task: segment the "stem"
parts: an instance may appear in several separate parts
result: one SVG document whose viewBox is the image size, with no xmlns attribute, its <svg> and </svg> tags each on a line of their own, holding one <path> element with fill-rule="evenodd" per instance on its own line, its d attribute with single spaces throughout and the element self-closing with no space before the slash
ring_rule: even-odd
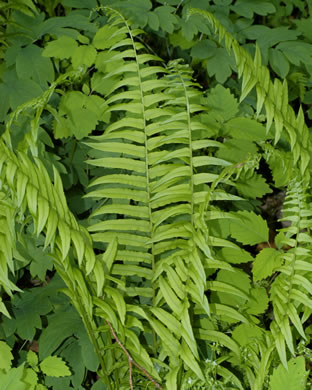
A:
<svg viewBox="0 0 312 390">
<path fill-rule="evenodd" d="M 154 385 L 155 387 L 159 389 L 163 389 L 159 383 L 154 380 L 150 374 L 146 371 L 146 369 L 139 364 L 135 362 L 130 354 L 120 340 L 116 334 L 111 324 L 108 320 L 104 319 L 107 324 L 109 327 L 114 338 L 121 348 L 127 357 L 128 358 L 129 368 L 129 380 L 130 390 L 133 390 L 132 373 L 132 365 L 136 366 Z"/>
</svg>

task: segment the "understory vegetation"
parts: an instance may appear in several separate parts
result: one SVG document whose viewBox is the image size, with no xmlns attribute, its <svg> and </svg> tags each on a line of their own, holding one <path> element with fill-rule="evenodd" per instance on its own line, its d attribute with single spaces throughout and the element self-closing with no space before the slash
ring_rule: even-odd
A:
<svg viewBox="0 0 312 390">
<path fill-rule="evenodd" d="M 1 0 L 0 9 L 0 265 L 0 390 L 123 390 L 134 389 L 203 390 L 302 390 L 311 388 L 312 278 L 311 124 L 312 112 L 312 0 L 153 0 Z"/>
</svg>

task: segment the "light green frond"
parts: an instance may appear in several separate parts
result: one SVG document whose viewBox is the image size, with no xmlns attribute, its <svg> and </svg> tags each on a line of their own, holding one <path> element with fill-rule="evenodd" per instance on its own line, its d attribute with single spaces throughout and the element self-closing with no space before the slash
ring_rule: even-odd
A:
<svg viewBox="0 0 312 390">
<path fill-rule="evenodd" d="M 24 154 L 20 152 L 15 154 L 1 141 L 0 146 L 2 155 L 6 158 L 1 171 L 1 181 L 9 186 L 6 190 L 9 197 L 11 191 L 18 194 L 16 201 L 16 207 L 20 207 L 24 203 L 23 211 L 25 211 L 26 204 L 35 224 L 35 231 L 38 236 L 43 231 L 45 235 L 45 247 L 56 244 L 64 261 L 68 254 L 71 244 L 76 250 L 78 261 L 81 266 L 82 262 L 86 268 L 88 273 L 92 271 L 95 260 L 93 250 L 90 251 L 91 245 L 91 240 L 85 230 L 79 226 L 71 212 L 69 211 L 58 172 L 54 168 L 54 183 L 52 183 L 46 170 L 41 161 L 36 158 L 34 163 Z"/>
<path fill-rule="evenodd" d="M 280 331 L 278 338 L 275 343 L 282 362 L 286 368 L 285 343 L 292 354 L 295 354 L 293 343 L 293 335 L 291 328 L 293 325 L 304 340 L 307 336 L 302 325 L 304 322 L 300 315 L 304 307 L 312 308 L 310 296 L 312 289 L 311 271 L 312 259 L 310 236 L 302 232 L 302 226 L 310 227 L 310 205 L 307 193 L 308 184 L 296 178 L 290 182 L 283 207 L 283 221 L 289 221 L 290 223 L 288 227 L 281 229 L 285 237 L 284 242 L 291 247 L 281 256 L 283 263 L 278 269 L 279 274 L 273 283 L 271 289 L 271 297 L 275 318 L 274 325 L 272 325 L 272 332 Z"/>
</svg>

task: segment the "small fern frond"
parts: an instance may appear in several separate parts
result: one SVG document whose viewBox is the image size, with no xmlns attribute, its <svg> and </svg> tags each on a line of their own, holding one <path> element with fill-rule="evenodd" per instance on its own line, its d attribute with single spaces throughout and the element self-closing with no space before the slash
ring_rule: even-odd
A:
<svg viewBox="0 0 312 390">
<path fill-rule="evenodd" d="M 1 267 L 0 280 L 0 284 L 4 289 L 7 294 L 12 295 L 12 291 L 20 291 L 20 289 L 11 282 L 9 278 L 9 272 L 14 273 L 15 269 L 13 259 L 13 255 L 15 248 L 16 237 L 15 228 L 15 208 L 13 202 L 9 198 L 4 191 L 0 191 L 0 243 L 1 241 L 0 250 L 0 259 Z M 0 312 L 4 313 L 7 317 L 11 317 L 1 300 L 0 307 Z M 1 177 L 0 180 L 0 187 L 2 187 L 1 184 Z"/>
<path fill-rule="evenodd" d="M 282 264 L 278 269 L 279 274 L 273 283 L 271 289 L 271 298 L 273 305 L 275 320 L 271 326 L 273 335 L 276 336 L 276 346 L 283 365 L 287 368 L 285 342 L 290 352 L 294 357 L 295 353 L 293 342 L 293 335 L 291 322 L 300 336 L 304 339 L 307 337 L 303 327 L 303 319 L 306 312 L 310 313 L 312 306 L 310 296 L 312 292 L 312 282 L 311 278 L 312 264 L 311 239 L 309 233 L 312 226 L 312 213 L 307 192 L 307 184 L 301 181 L 296 178 L 291 181 L 287 192 L 284 204 L 282 221 L 289 221 L 291 226 L 281 229 L 284 236 L 282 240 L 281 244 L 289 249 L 281 254 Z M 300 319 L 300 312 L 304 315 Z"/>
</svg>

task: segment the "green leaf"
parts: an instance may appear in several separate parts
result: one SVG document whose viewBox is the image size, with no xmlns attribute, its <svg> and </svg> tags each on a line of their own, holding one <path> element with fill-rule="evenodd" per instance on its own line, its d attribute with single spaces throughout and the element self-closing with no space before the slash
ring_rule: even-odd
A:
<svg viewBox="0 0 312 390">
<path fill-rule="evenodd" d="M 153 12 L 158 16 L 160 28 L 169 33 L 169 34 L 173 33 L 175 25 L 176 23 L 177 25 L 178 20 L 175 14 L 172 14 L 175 12 L 175 8 L 168 6 L 164 6 L 156 7 Z"/>
<path fill-rule="evenodd" d="M 41 371 L 45 374 L 49 376 L 60 377 L 69 376 L 72 374 L 71 373 L 65 362 L 59 357 L 53 356 L 49 356 L 42 361 L 39 366 L 40 366 Z"/>
<path fill-rule="evenodd" d="M 187 365 L 196 373 L 197 377 L 204 381 L 205 379 L 199 365 L 195 359 L 192 353 L 187 344 L 184 340 L 182 340 L 181 355 L 182 358 Z"/>
<path fill-rule="evenodd" d="M 30 264 L 30 271 L 33 278 L 38 277 L 39 277 L 39 279 L 43 281 L 45 280 L 46 272 L 53 269 L 53 258 L 42 250 L 42 248 L 34 248 L 34 249 L 31 253 L 32 260 Z"/>
<path fill-rule="evenodd" d="M 66 312 L 59 311 L 48 318 L 48 326 L 43 331 L 40 338 L 39 351 L 39 355 L 40 359 L 45 358 L 55 352 L 57 348 L 61 345 L 64 340 L 69 337 L 80 332 L 83 327 L 83 325 L 76 311 L 73 309 L 68 310 L 67 308 Z M 58 331 L 62 328 L 62 332 Z"/>
<path fill-rule="evenodd" d="M 11 361 L 13 360 L 13 356 L 11 352 L 11 347 L 3 341 L 0 341 L 0 370 L 5 370 L 3 371 L 8 372 L 11 367 Z"/>
<path fill-rule="evenodd" d="M 33 289 L 29 291 L 24 291 L 22 296 L 20 298 L 16 298 L 15 303 L 13 309 L 16 323 L 17 331 L 18 335 L 24 339 L 31 340 L 35 337 L 36 329 L 41 329 L 42 325 L 41 320 L 41 316 L 46 314 L 50 312 L 52 308 L 51 303 L 47 295 L 49 290 L 41 289 Z"/>
<path fill-rule="evenodd" d="M 79 338 L 78 343 L 79 341 L 80 351 L 79 355 L 85 368 L 90 371 L 95 372 L 98 370 L 99 366 L 99 360 L 97 355 L 95 351 L 95 347 L 94 346 L 90 341 L 88 334 L 82 329 L 82 331 L 78 333 L 77 334 Z M 68 355 L 71 360 L 65 360 L 69 363 L 69 365 L 72 360 L 71 357 L 68 352 Z M 79 365 L 80 367 L 80 365 L 77 361 L 77 365 Z"/>
<path fill-rule="evenodd" d="M 9 92 L 8 96 L 9 98 L 10 105 L 13 110 L 24 103 L 32 99 L 42 95 L 43 91 L 42 87 L 36 82 L 30 79 L 18 79 L 16 73 L 13 71 L 9 71 L 4 74 L 3 77 L 4 84 L 7 88 Z"/>
<path fill-rule="evenodd" d="M 207 69 L 209 77 L 215 76 L 217 81 L 222 84 L 223 84 L 232 73 L 232 69 L 234 68 L 234 64 L 232 58 L 224 48 L 217 48 L 214 56 L 208 59 L 207 64 Z"/>
<path fill-rule="evenodd" d="M 240 350 L 239 346 L 236 342 L 236 341 L 230 338 L 226 333 L 222 333 L 222 332 L 209 329 L 204 329 L 198 328 L 200 329 L 195 329 L 195 336 L 200 339 L 205 340 L 221 343 L 219 344 L 223 345 L 228 348 L 238 357 L 240 357 Z"/>
<path fill-rule="evenodd" d="M 305 65 L 312 65 L 312 45 L 308 43 L 300 41 L 291 41 L 289 42 L 282 42 L 277 45 L 276 49 L 281 51 L 285 55 L 289 62 L 295 65 L 300 66 L 301 63 Z"/>
<path fill-rule="evenodd" d="M 92 385 L 91 390 L 106 390 L 107 388 L 103 381 L 100 379 L 98 380 Z"/>
<path fill-rule="evenodd" d="M 241 117 L 237 117 L 229 120 L 224 126 L 224 134 L 233 137 L 231 138 L 245 139 L 253 142 L 265 140 L 268 138 L 265 127 L 260 123 L 255 120 L 248 118 Z"/>
<path fill-rule="evenodd" d="M 74 50 L 72 56 L 72 63 L 74 68 L 79 68 L 77 67 L 86 65 L 85 66 L 89 67 L 95 63 L 95 61 L 97 53 L 94 47 L 90 45 L 81 45 Z"/>
<path fill-rule="evenodd" d="M 311 41 L 312 39 L 312 31 L 311 18 L 303 18 L 299 19 L 295 19 L 294 22 L 297 26 L 298 31 L 299 31 L 304 35 L 307 40 Z"/>
<path fill-rule="evenodd" d="M 182 313 L 183 308 L 182 303 L 178 298 L 175 293 L 174 291 L 166 280 L 165 278 L 161 277 L 159 279 L 159 284 L 161 292 L 164 298 L 173 312 L 177 313 L 179 316 L 181 312 Z"/>
<path fill-rule="evenodd" d="M 211 110 L 210 114 L 218 120 L 222 121 L 226 121 L 234 117 L 238 111 L 238 102 L 236 98 L 231 94 L 230 89 L 226 88 L 219 84 L 215 88 L 211 89 L 209 95 L 204 101 L 206 106 Z"/>
<path fill-rule="evenodd" d="M 305 390 L 308 372 L 305 369 L 305 361 L 304 357 L 300 356 L 299 357 L 292 359 L 288 362 L 288 370 L 281 364 L 275 369 L 271 377 L 270 382 L 270 389 L 273 390 L 285 390 L 283 389 L 292 390 Z"/>
<path fill-rule="evenodd" d="M 237 219 L 230 221 L 230 226 L 231 236 L 238 241 L 245 245 L 253 245 L 264 242 L 268 242 L 269 236 L 269 230 L 266 221 L 259 215 L 254 214 L 256 213 L 245 211 L 240 211 L 232 214 L 233 216 L 237 216 Z"/>
<path fill-rule="evenodd" d="M 218 150 L 216 154 L 218 157 L 234 163 L 240 162 L 248 158 L 249 155 L 253 155 L 257 153 L 258 149 L 256 145 L 251 141 L 247 139 L 229 139 L 224 142 L 224 146 Z"/>
<path fill-rule="evenodd" d="M 31 350 L 30 349 L 27 353 L 27 363 L 32 367 L 33 367 L 37 366 L 38 362 L 38 355 L 34 352 Z"/>
<path fill-rule="evenodd" d="M 241 306 L 246 303 L 249 298 L 250 284 L 250 280 L 247 274 L 240 270 L 230 271 L 224 270 L 218 271 L 217 280 L 211 284 L 218 287 L 216 294 L 218 298 L 218 302 L 222 303 L 222 304 L 234 306 L 234 307 Z"/>
<path fill-rule="evenodd" d="M 118 27 L 114 26 L 109 26 L 111 25 L 107 24 L 106 25 L 100 28 L 97 32 L 93 40 L 93 45 L 94 45 L 96 49 L 100 49 L 102 50 L 107 49 L 111 47 L 115 44 L 121 41 L 123 36 L 121 36 L 118 32 Z"/>
<path fill-rule="evenodd" d="M 254 199 L 258 198 L 262 198 L 266 194 L 272 192 L 271 188 L 266 182 L 264 177 L 256 173 L 255 173 L 249 178 L 248 175 L 241 174 L 238 181 L 237 179 L 236 185 L 239 195 L 240 195 L 248 199 L 249 198 Z"/>
<path fill-rule="evenodd" d="M 236 13 L 247 18 L 252 18 L 254 13 L 261 15 L 266 15 L 272 13 L 274 13 L 276 10 L 275 6 L 269 2 L 261 0 L 238 0 L 235 4 L 235 5 L 231 7 Z"/>
<path fill-rule="evenodd" d="M 32 386 L 36 386 L 36 390 L 38 390 L 37 386 L 38 382 L 38 376 L 36 372 L 31 368 L 25 368 L 24 370 L 23 381 L 28 385 Z M 46 390 L 46 389 L 47 388 L 43 389 Z M 40 387 L 39 388 L 40 390 Z"/>
<path fill-rule="evenodd" d="M 235 249 L 233 248 L 222 248 L 218 253 L 219 256 L 224 260 L 230 263 L 237 264 L 245 263 L 250 262 L 254 260 L 250 253 L 240 248 Z"/>
<path fill-rule="evenodd" d="M 88 135 L 93 130 L 94 130 L 99 120 L 105 119 L 102 115 L 103 110 L 101 110 L 100 106 L 103 101 L 100 97 L 94 96 L 88 96 L 78 91 L 70 91 L 63 96 L 60 102 L 59 111 L 60 116 L 56 118 L 54 123 L 55 127 L 55 138 L 64 138 L 73 135 L 78 139 L 80 139 Z"/>
<path fill-rule="evenodd" d="M 8 87 L 5 84 L 1 83 L 0 86 L 0 121 L 3 122 L 8 111 L 10 106 L 10 102 L 8 98 L 7 100 L 7 96 L 8 96 L 10 91 Z"/>
<path fill-rule="evenodd" d="M 270 48 L 269 51 L 269 61 L 272 68 L 281 78 L 285 78 L 287 75 L 289 71 L 289 63 L 284 54 L 279 50 Z"/>
<path fill-rule="evenodd" d="M 251 296 L 247 303 L 247 313 L 251 314 L 256 315 L 264 313 L 267 308 L 268 308 L 269 300 L 266 290 L 263 288 L 252 288 L 250 291 L 250 296 Z"/>
<path fill-rule="evenodd" d="M 239 344 L 242 346 L 245 346 L 249 344 L 254 344 L 256 340 L 257 344 L 258 344 L 263 340 L 264 334 L 264 333 L 263 329 L 253 324 L 241 324 L 235 328 L 232 334 L 233 339 Z"/>
<path fill-rule="evenodd" d="M 151 28 L 152 30 L 157 31 L 159 30 L 160 23 L 159 22 L 159 18 L 156 13 L 152 12 L 148 12 L 148 24 Z"/>
<path fill-rule="evenodd" d="M 63 59 L 70 58 L 78 47 L 77 41 L 72 38 L 67 36 L 62 36 L 53 41 L 48 42 L 48 43 L 42 53 L 43 57 L 53 57 Z"/>
<path fill-rule="evenodd" d="M 155 319 L 149 318 L 149 321 L 151 325 L 154 329 L 155 331 L 162 340 L 165 349 L 174 356 L 176 356 L 179 354 L 180 346 L 178 341 L 168 329 L 168 328 L 164 326 L 161 322 Z"/>
<path fill-rule="evenodd" d="M 289 28 L 284 26 L 282 27 L 270 28 L 266 26 L 262 25 L 252 25 L 251 27 L 247 28 L 245 34 L 250 39 L 256 39 L 260 49 L 265 49 L 270 48 L 283 41 L 295 41 L 300 33 L 295 30 L 289 30 Z"/>
<path fill-rule="evenodd" d="M 214 56 L 216 52 L 217 46 L 215 42 L 207 39 L 203 39 L 195 44 L 192 48 L 191 51 L 191 56 L 194 58 L 201 59 L 201 60 L 213 57 Z"/>
<path fill-rule="evenodd" d="M 35 45 L 30 45 L 26 47 L 21 49 L 17 56 L 16 61 L 16 70 L 18 78 L 25 80 L 32 79 L 42 87 L 46 87 L 48 82 L 54 81 L 54 71 L 52 63 L 50 59 L 42 56 L 42 49 Z"/>
<path fill-rule="evenodd" d="M 170 34 L 169 36 L 169 40 L 172 45 L 177 47 L 178 45 L 181 49 L 186 50 L 190 48 L 194 45 L 194 41 L 190 41 L 185 38 L 179 30 L 178 32 Z"/>
<path fill-rule="evenodd" d="M 280 255 L 280 252 L 273 248 L 264 248 L 257 255 L 253 264 L 253 269 L 252 269 L 254 281 L 258 281 L 266 278 L 272 275 L 277 268 L 281 266 L 282 262 L 282 259 Z"/>
<path fill-rule="evenodd" d="M 166 377 L 166 384 L 169 390 L 177 390 L 177 376 L 179 372 L 180 368 L 179 364 L 178 366 L 175 367 L 170 369 Z"/>
<path fill-rule="evenodd" d="M 13 368 L 6 373 L 0 375 L 0 390 L 26 390 L 29 388 L 26 384 L 22 379 L 22 378 L 24 374 L 24 363 L 17 368 Z"/>
</svg>

